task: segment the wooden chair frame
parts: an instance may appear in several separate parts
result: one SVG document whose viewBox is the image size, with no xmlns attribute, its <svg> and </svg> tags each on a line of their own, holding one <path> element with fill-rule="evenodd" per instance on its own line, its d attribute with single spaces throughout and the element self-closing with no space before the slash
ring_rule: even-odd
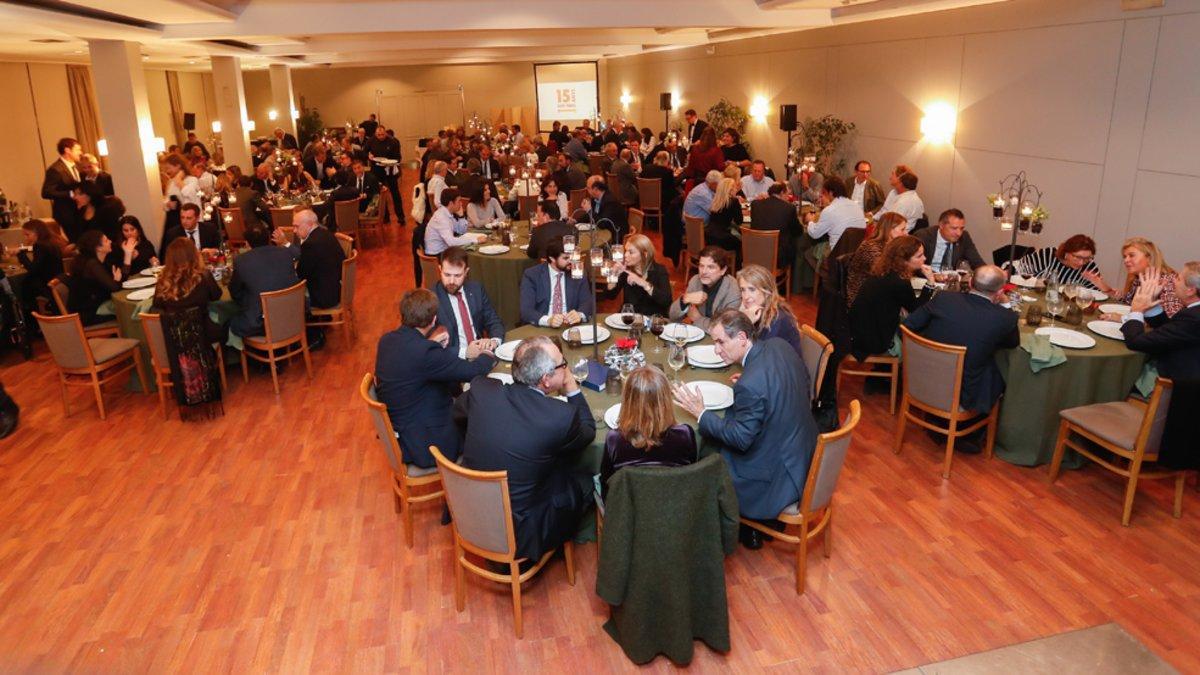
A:
<svg viewBox="0 0 1200 675">
<path fill-rule="evenodd" d="M 821 347 L 822 352 L 816 374 L 812 382 L 812 398 L 814 402 L 820 394 L 827 371 L 828 364 L 834 350 L 833 343 L 829 338 L 809 324 L 802 324 L 800 328 L 801 334 L 815 342 Z"/>
<path fill-rule="evenodd" d="M 150 329 L 147 324 L 152 322 L 160 324 L 157 330 L 161 331 L 161 316 L 154 313 L 142 313 L 138 317 L 143 326 L 143 333 L 146 337 L 146 343 L 151 359 L 151 364 L 154 375 L 158 393 L 160 409 L 165 419 L 170 419 L 166 404 L 166 395 L 165 390 L 173 386 L 169 364 L 159 362 L 153 344 L 150 339 Z M 219 370 L 220 384 L 222 392 L 228 392 L 226 372 L 223 350 L 221 343 L 215 343 L 214 347 Z"/>
<path fill-rule="evenodd" d="M 395 207 L 390 189 L 386 186 L 381 186 L 379 197 L 379 209 L 376 215 L 370 216 L 360 213 L 358 221 L 358 238 L 362 239 L 366 233 L 371 233 L 377 236 L 378 243 L 382 243 L 384 221 L 390 222 L 392 213 L 395 213 Z"/>
<path fill-rule="evenodd" d="M 346 325 L 350 339 L 356 338 L 356 328 L 354 320 L 353 303 L 353 290 L 349 289 L 346 281 L 349 267 L 357 264 L 358 251 L 353 251 L 350 256 L 344 259 L 341 266 L 341 295 L 338 306 L 331 308 L 310 308 L 309 313 L 315 320 L 306 321 L 306 327 L 332 327 Z"/>
<path fill-rule="evenodd" d="M 135 368 L 143 391 L 150 391 L 143 367 L 140 346 L 134 348 L 125 354 L 101 364 L 96 363 L 89 343 L 78 314 L 74 313 L 63 316 L 48 316 L 34 311 L 33 317 L 41 323 L 74 323 L 76 327 L 90 366 L 85 368 L 65 368 L 54 362 L 58 371 L 65 416 L 69 418 L 71 414 L 67 386 L 92 387 L 101 420 L 106 420 L 106 415 L 101 386 Z"/>
<path fill-rule="evenodd" d="M 293 216 L 296 209 L 292 208 L 269 207 L 269 213 L 272 229 L 280 229 L 288 227 L 293 227 Z"/>
<path fill-rule="evenodd" d="M 245 238 L 246 225 L 243 211 L 239 208 L 218 208 L 218 212 L 221 222 L 221 227 L 225 231 L 227 240 L 230 247 L 235 248 L 247 246 L 248 244 Z M 224 220 L 227 215 L 231 219 L 227 222 Z"/>
<path fill-rule="evenodd" d="M 912 399 L 908 392 L 908 379 L 913 370 L 907 366 L 903 368 L 904 390 L 895 434 L 893 451 L 898 455 L 902 447 L 904 434 L 909 420 L 919 426 L 947 436 L 943 473 L 943 479 L 950 479 L 954 445 L 957 438 L 974 432 L 984 426 L 988 427 L 984 452 L 986 457 L 991 458 L 993 454 L 999 406 L 998 400 L 987 415 L 973 424 L 962 428 L 957 427 L 961 423 L 977 416 L 974 412 L 961 410 L 959 403 L 967 348 L 935 342 L 916 334 L 905 326 L 901 326 L 902 338 L 906 344 L 911 341 L 936 351 L 953 354 L 957 356 L 952 399 L 955 410 L 942 410 Z M 946 420 L 949 428 L 942 428 L 911 412 L 912 408 L 931 416 Z"/>
<path fill-rule="evenodd" d="M 900 374 L 900 357 L 886 355 L 872 355 L 861 361 L 857 359 L 851 354 L 847 354 L 844 359 L 840 362 L 837 374 L 837 387 L 841 389 L 841 380 L 843 375 L 870 377 L 882 377 L 891 379 L 891 384 L 889 414 L 895 415 L 896 411 L 897 397 Z M 865 367 L 880 364 L 888 366 L 889 370 L 885 371 L 878 371 Z M 853 365 L 858 364 L 864 367 L 863 369 L 848 369 L 846 365 Z"/>
<path fill-rule="evenodd" d="M 766 268 L 772 271 L 777 286 L 782 284 L 784 288 L 783 297 L 790 300 L 791 274 L 791 266 L 780 268 L 778 264 L 778 241 L 781 233 L 777 230 L 754 230 L 749 226 L 743 225 L 739 228 L 742 235 L 742 255 L 743 265 L 751 264 L 747 255 L 747 241 L 756 238 L 773 240 L 772 248 L 771 265 Z"/>
<path fill-rule="evenodd" d="M 631 207 L 628 211 L 627 222 L 628 220 L 628 230 L 622 238 L 622 245 L 629 236 L 642 233 L 645 228 L 645 213 L 639 209 Z"/>
<path fill-rule="evenodd" d="M 506 525 L 507 548 L 513 553 L 501 553 L 480 548 L 463 539 L 458 533 L 452 498 L 447 493 L 446 500 L 452 517 L 455 563 L 455 593 L 456 609 L 460 612 L 465 609 L 465 571 L 469 571 L 476 575 L 497 583 L 510 584 L 512 594 L 515 631 L 517 639 L 523 638 L 523 622 L 521 604 L 521 585 L 540 571 L 552 557 L 554 550 L 548 551 L 532 566 L 522 574 L 518 566 L 526 559 L 515 557 L 516 546 L 507 476 L 507 471 L 484 472 L 467 469 L 449 461 L 434 445 L 429 449 L 437 462 L 439 472 L 453 472 L 471 480 L 500 483 L 504 508 L 504 521 Z M 572 541 L 568 539 L 563 545 L 563 549 L 569 586 L 575 586 L 574 552 Z M 476 564 L 466 557 L 468 552 L 485 560 L 508 565 L 510 570 L 507 574 L 495 573 Z"/>
<path fill-rule="evenodd" d="M 564 220 L 569 217 L 574 217 L 574 215 L 581 207 L 582 200 L 587 196 L 587 189 L 579 189 L 577 190 L 570 190 L 568 194 L 568 214 L 561 214 Z"/>
<path fill-rule="evenodd" d="M 414 544 L 414 530 L 412 505 L 436 500 L 444 496 L 440 473 L 410 477 L 406 470 L 398 472 L 393 470 L 392 483 L 395 512 L 401 516 L 402 527 L 407 547 L 411 549 Z M 378 410 L 384 420 L 389 437 L 384 441 L 389 443 L 394 457 L 398 458 L 403 468 L 403 456 L 384 403 L 378 401 L 370 395 L 370 387 L 377 385 L 373 373 L 366 373 L 360 383 L 359 392 L 360 396 L 369 409 Z"/>
<path fill-rule="evenodd" d="M 119 326 L 109 322 L 104 322 L 104 324 L 90 327 L 83 327 L 83 331 L 86 337 L 90 338 L 105 337 L 119 337 Z M 48 289 L 61 317 L 71 314 L 68 310 L 66 303 L 60 294 L 59 289 L 66 287 L 58 278 L 49 280 Z"/>
<path fill-rule="evenodd" d="M 775 539 L 798 545 L 796 553 L 796 594 L 804 594 L 807 562 L 807 553 L 809 541 L 824 533 L 823 548 L 824 557 L 829 558 L 832 552 L 833 497 L 824 509 L 812 510 L 811 505 L 821 462 L 827 445 L 853 433 L 861 418 L 861 406 L 858 400 L 851 400 L 847 418 L 840 428 L 835 431 L 819 435 L 798 509 L 798 514 L 792 515 L 782 513 L 776 518 L 785 524 L 799 527 L 799 534 L 786 534 L 757 521 L 741 518 L 741 523 Z"/>
<path fill-rule="evenodd" d="M 260 298 L 264 316 L 264 339 L 260 341 L 252 337 L 243 337 L 244 346 L 241 352 L 241 364 L 244 382 L 249 382 L 247 357 L 269 365 L 276 396 L 280 393 L 276 364 L 281 360 L 290 359 L 299 354 L 303 355 L 308 379 L 312 379 L 311 359 L 308 346 L 306 331 L 302 329 L 297 337 L 278 341 L 272 340 L 267 299 L 292 292 L 299 288 L 302 294 L 306 283 L 303 279 L 297 284 L 281 290 L 261 293 Z M 251 347 L 257 350 L 267 352 L 265 357 L 248 351 Z M 281 354 L 275 354 L 275 350 L 286 348 L 298 344 L 296 348 L 287 350 Z"/>
<path fill-rule="evenodd" d="M 684 277 L 685 283 L 690 277 L 690 270 L 698 265 L 699 253 L 705 248 L 704 223 L 702 219 L 684 214 L 683 216 L 686 244 L 681 256 L 684 268 Z M 698 242 L 693 240 L 692 234 L 697 235 Z M 690 230 L 696 229 L 695 233 Z"/>
<path fill-rule="evenodd" d="M 656 225 L 655 229 L 661 230 L 663 213 L 661 185 L 661 179 L 647 179 L 638 177 L 637 181 L 638 189 L 638 209 L 643 212 L 648 220 L 653 219 Z"/>
<path fill-rule="evenodd" d="M 1131 403 L 1144 407 L 1143 418 L 1137 433 L 1133 450 L 1128 450 L 1101 438 L 1095 434 L 1065 419 L 1061 420 L 1054 453 L 1049 472 L 1049 482 L 1055 482 L 1059 474 L 1063 457 L 1068 447 L 1106 469 L 1127 478 L 1127 483 L 1122 516 L 1122 526 L 1129 527 L 1138 480 L 1142 478 L 1152 479 L 1175 478 L 1174 518 L 1181 518 L 1186 471 L 1165 469 L 1148 471 L 1142 469 L 1144 463 L 1158 461 L 1158 453 L 1147 451 L 1147 445 L 1154 421 L 1164 390 L 1173 388 L 1173 383 L 1170 379 L 1159 377 L 1148 402 L 1130 398 Z M 1101 456 L 1088 446 L 1075 442 L 1071 437 L 1074 433 L 1127 461 L 1127 469 Z"/>
<path fill-rule="evenodd" d="M 341 232 L 337 232 L 333 234 L 341 247 L 342 247 L 344 255 L 348 258 L 354 251 L 354 238 Z"/>
<path fill-rule="evenodd" d="M 337 234 L 350 237 L 353 240 L 358 238 L 360 229 L 362 215 L 359 211 L 359 205 L 361 201 L 361 196 L 356 198 L 347 200 L 337 200 L 333 202 L 333 209 L 332 214 L 333 220 L 337 228 Z M 344 223 L 339 221 L 338 216 L 339 209 L 343 210 L 348 212 L 352 210 L 355 216 L 352 223 Z M 353 207 L 348 206 L 352 203 Z"/>
<path fill-rule="evenodd" d="M 422 266 L 422 287 L 432 291 L 440 280 L 440 275 L 438 271 L 439 261 L 437 255 L 428 255 L 424 253 L 423 247 L 417 249 L 418 264 Z"/>
</svg>

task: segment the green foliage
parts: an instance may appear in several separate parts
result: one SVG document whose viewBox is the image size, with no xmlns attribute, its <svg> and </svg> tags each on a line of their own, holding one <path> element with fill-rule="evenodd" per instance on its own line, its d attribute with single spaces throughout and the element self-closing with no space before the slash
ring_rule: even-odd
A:
<svg viewBox="0 0 1200 675">
<path fill-rule="evenodd" d="M 746 125 L 749 120 L 749 116 L 746 111 L 722 97 L 719 101 L 708 109 L 705 119 L 713 128 L 718 140 L 723 131 L 727 128 L 734 128 L 741 137 L 741 142 L 748 152 L 753 155 L 749 142 L 746 136 Z"/>
<path fill-rule="evenodd" d="M 321 135 L 323 128 L 323 123 L 317 108 L 306 108 L 301 113 L 296 122 L 297 130 L 298 142 L 301 148 L 305 147 L 309 142 Z"/>
<path fill-rule="evenodd" d="M 846 153 L 849 149 L 847 141 L 856 129 L 854 122 L 847 122 L 832 115 L 826 115 L 819 118 L 806 117 L 801 126 L 801 137 L 794 142 L 798 141 L 803 155 L 817 157 L 816 163 L 823 175 L 841 174 L 845 172 L 847 161 Z"/>
</svg>

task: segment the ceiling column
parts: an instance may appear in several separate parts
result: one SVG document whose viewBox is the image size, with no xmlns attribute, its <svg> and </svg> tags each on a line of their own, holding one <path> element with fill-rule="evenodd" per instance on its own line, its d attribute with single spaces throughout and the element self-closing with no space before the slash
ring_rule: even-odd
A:
<svg viewBox="0 0 1200 675">
<path fill-rule="evenodd" d="M 294 102 L 292 81 L 289 66 L 282 64 L 271 64 L 269 67 L 272 107 L 277 113 L 277 119 L 273 122 L 274 126 L 282 128 L 286 132 L 296 136 L 296 120 L 292 113 L 297 109 Z M 268 133 L 273 133 L 273 129 L 264 131 Z"/>
<path fill-rule="evenodd" d="M 252 174 L 252 164 L 250 159 L 247 120 L 246 101 L 239 57 L 213 55 L 211 59 L 211 63 L 217 108 L 217 118 L 221 124 L 221 134 L 225 165 L 238 165 L 245 174 Z"/>
</svg>

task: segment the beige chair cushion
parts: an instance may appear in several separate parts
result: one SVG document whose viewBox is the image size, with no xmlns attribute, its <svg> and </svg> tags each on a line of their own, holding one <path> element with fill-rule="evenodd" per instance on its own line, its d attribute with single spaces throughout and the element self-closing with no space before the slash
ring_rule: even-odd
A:
<svg viewBox="0 0 1200 675">
<path fill-rule="evenodd" d="M 1144 416 L 1144 408 L 1128 402 L 1111 402 L 1071 408 L 1061 411 L 1062 418 L 1100 438 L 1126 450 L 1132 451 Z"/>
<path fill-rule="evenodd" d="M 417 478 L 434 474 L 438 472 L 437 467 L 423 468 L 410 464 L 406 464 L 406 473 L 409 478 Z"/>
<path fill-rule="evenodd" d="M 90 338 L 88 342 L 96 364 L 103 364 L 123 355 L 139 346 L 139 341 L 135 339 L 121 338 Z"/>
</svg>

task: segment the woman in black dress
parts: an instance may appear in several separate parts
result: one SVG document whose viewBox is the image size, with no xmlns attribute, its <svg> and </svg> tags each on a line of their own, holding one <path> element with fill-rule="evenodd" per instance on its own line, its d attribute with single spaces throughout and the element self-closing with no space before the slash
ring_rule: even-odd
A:
<svg viewBox="0 0 1200 675">
<path fill-rule="evenodd" d="M 26 318 L 26 325 L 32 333 L 37 325 L 32 316 L 32 312 L 38 310 L 37 301 L 38 296 L 50 298 L 48 287 L 49 282 L 64 272 L 60 243 L 43 220 L 32 219 L 24 223 L 22 227 L 25 239 L 24 246 L 17 253 L 17 259 L 27 273 L 21 287 L 21 295 L 20 299 Z"/>
<path fill-rule="evenodd" d="M 662 370 L 648 366 L 632 371 L 624 384 L 618 427 L 608 433 L 599 474 L 602 496 L 606 498 L 608 480 L 620 469 L 631 466 L 657 466 L 672 467 L 689 465 L 697 460 L 697 444 L 695 434 L 690 426 L 676 422 L 670 386 Z"/>
<path fill-rule="evenodd" d="M 134 216 L 129 215 L 120 218 L 120 244 L 109 254 L 108 265 L 121 267 L 124 278 L 129 278 L 140 273 L 147 268 L 157 266 L 159 262 L 154 247 L 147 239 L 139 220 Z"/>
<path fill-rule="evenodd" d="M 124 215 L 125 207 L 119 198 L 107 196 L 98 184 L 90 182 L 83 182 L 76 187 L 74 197 L 77 209 L 76 214 L 76 231 L 83 232 L 89 230 L 98 230 L 105 234 L 111 241 L 120 241 L 118 220 Z"/>
<path fill-rule="evenodd" d="M 225 342 L 225 328 L 211 320 L 208 314 L 208 304 L 221 298 L 222 292 L 220 287 L 204 265 L 200 253 L 191 242 L 184 237 L 171 242 L 165 254 L 164 266 L 156 285 L 153 307 L 156 311 L 179 311 L 193 307 L 199 307 L 204 318 L 204 331 L 209 343 Z"/>
<path fill-rule="evenodd" d="M 67 284 L 69 290 L 68 311 L 79 314 L 83 325 L 91 325 L 105 321 L 107 317 L 97 315 L 97 311 L 104 302 L 111 300 L 111 294 L 121 289 L 122 272 L 119 267 L 106 265 L 106 261 L 112 250 L 112 242 L 100 230 L 89 230 L 82 233 L 77 242 L 78 254 L 72 262 Z"/>
<path fill-rule="evenodd" d="M 849 313 L 852 345 L 851 352 L 859 360 L 869 356 L 887 353 L 892 347 L 901 318 L 901 310 L 912 312 L 925 303 L 933 295 L 927 283 L 916 293 L 911 280 L 918 272 L 932 280 L 933 272 L 925 263 L 924 248 L 917 238 L 906 235 L 890 240 L 873 267 L 871 276 L 865 280 Z"/>
<path fill-rule="evenodd" d="M 655 261 L 653 243 L 644 234 L 627 235 L 623 248 L 624 258 L 618 282 L 609 286 L 609 297 L 615 296 L 617 288 L 623 292 L 623 304 L 633 305 L 634 312 L 650 317 L 657 315 L 666 316 L 673 298 L 668 271 L 665 266 Z"/>
</svg>

